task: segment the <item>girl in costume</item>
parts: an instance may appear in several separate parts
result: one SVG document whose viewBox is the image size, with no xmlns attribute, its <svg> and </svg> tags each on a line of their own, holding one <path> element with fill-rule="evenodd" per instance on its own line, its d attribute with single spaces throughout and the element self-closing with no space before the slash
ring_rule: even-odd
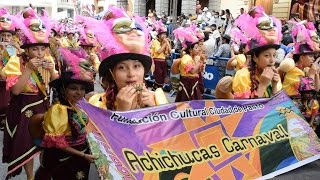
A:
<svg viewBox="0 0 320 180">
<path fill-rule="evenodd" d="M 157 33 L 157 37 L 152 41 L 151 50 L 151 55 L 153 59 L 155 66 L 155 68 L 153 74 L 155 81 L 153 87 L 154 90 L 159 87 L 162 88 L 165 82 L 165 78 L 169 77 L 168 76 L 168 69 L 166 59 L 170 56 L 171 48 L 170 42 L 168 38 L 167 37 L 167 27 L 163 24 L 161 20 L 157 20 L 154 25 Z"/>
<path fill-rule="evenodd" d="M 276 50 L 281 46 L 279 45 L 282 36 L 281 31 L 281 26 L 280 21 L 273 17 L 268 16 L 264 13 L 263 9 L 258 7 L 254 9 L 254 12 L 250 12 L 250 14 L 242 14 L 236 21 L 236 23 L 250 40 L 247 46 L 249 51 L 246 53 L 252 56 L 248 66 L 237 71 L 234 77 L 223 77 L 218 83 L 216 89 L 216 98 L 267 98 L 272 96 L 281 90 L 282 88 L 280 77 L 275 66 L 275 60 Z"/>
<path fill-rule="evenodd" d="M 10 56 L 14 56 L 15 55 L 19 52 L 20 48 L 17 44 L 17 43 L 13 41 L 13 36 L 15 33 L 15 27 L 12 16 L 9 13 L 7 9 L 1 7 L 0 12 L 0 39 L 1 37 L 0 44 L 0 130 L 3 130 L 5 124 L 6 116 L 7 109 L 10 98 L 10 94 L 8 90 L 6 90 L 6 83 L 4 74 L 1 73 L 3 68 L 5 67 L 8 62 L 10 58 Z"/>
<path fill-rule="evenodd" d="M 174 31 L 175 38 L 179 40 L 184 48 L 186 53 L 181 58 L 179 67 L 180 75 L 180 81 L 178 89 L 178 93 L 177 93 L 175 102 L 178 102 L 194 100 L 198 100 L 202 99 L 202 97 L 199 86 L 199 74 L 204 63 L 201 60 L 200 47 L 198 43 L 198 39 L 195 35 L 195 33 L 192 29 L 188 28 L 179 28 Z"/>
<path fill-rule="evenodd" d="M 48 109 L 49 101 L 47 91 L 48 90 L 47 83 L 51 80 L 58 78 L 58 73 L 55 71 L 53 58 L 44 57 L 48 46 L 48 39 L 50 32 L 50 26 L 48 18 L 45 16 L 39 17 L 32 8 L 27 8 L 24 13 L 24 21 L 22 22 L 16 21 L 18 27 L 22 30 L 25 35 L 22 47 L 25 51 L 25 53 L 19 57 L 17 56 L 12 56 L 3 71 L 6 77 L 6 87 L 12 94 L 8 110 L 7 119 L 4 134 L 3 163 L 9 163 L 7 177 L 15 176 L 21 172 L 22 166 L 24 166 L 28 179 L 33 179 L 33 158 L 39 150 L 34 144 L 28 130 L 28 123 L 35 113 L 43 113 Z"/>
<path fill-rule="evenodd" d="M 293 27 L 292 34 L 295 45 L 294 44 L 295 49 L 293 59 L 287 59 L 281 63 L 279 68 L 281 73 L 283 77 L 283 86 L 287 93 L 293 100 L 304 116 L 308 123 L 312 126 L 314 126 L 314 121 L 316 116 L 318 115 L 319 105 L 315 95 L 317 91 L 319 91 L 320 86 L 319 79 L 319 68 L 318 63 L 320 59 L 315 60 L 314 56 L 319 52 L 319 44 L 316 40 L 320 38 L 315 36 L 312 32 L 312 24 L 304 22 L 300 22 Z M 319 127 L 313 127 L 316 131 L 319 137 Z"/>
<path fill-rule="evenodd" d="M 55 90 L 58 95 L 58 102 L 49 108 L 49 110 L 43 115 L 38 116 L 38 119 L 44 119 L 42 126 L 43 138 L 40 144 L 43 148 L 41 161 L 41 165 L 35 175 L 35 179 L 39 180 L 62 179 L 88 179 L 90 164 L 97 158 L 90 154 L 87 142 L 86 141 L 86 127 L 89 121 L 88 116 L 81 109 L 77 107 L 77 102 L 82 99 L 91 86 L 91 82 L 93 75 L 93 71 L 89 66 L 85 66 L 85 61 L 76 56 L 66 49 L 60 49 L 61 53 L 64 57 L 68 65 L 68 69 L 62 73 L 60 78 L 50 82 L 50 86 Z"/>
<path fill-rule="evenodd" d="M 99 67 L 99 74 L 102 79 L 103 85 L 106 91 L 105 93 L 95 95 L 90 98 L 89 102 L 100 107 L 110 109 L 108 110 L 126 111 L 139 108 L 155 106 L 156 105 L 167 103 L 167 101 L 161 88 L 159 88 L 154 92 L 148 90 L 144 83 L 144 76 L 150 69 L 152 63 L 152 59 L 148 54 L 149 50 L 148 39 L 148 34 L 144 28 L 144 23 L 140 18 L 136 16 L 132 18 L 122 9 L 114 7 L 109 7 L 109 10 L 105 16 L 105 20 L 96 23 L 98 28 L 90 28 L 96 31 L 95 34 L 104 49 L 101 51 L 102 61 Z"/>
</svg>

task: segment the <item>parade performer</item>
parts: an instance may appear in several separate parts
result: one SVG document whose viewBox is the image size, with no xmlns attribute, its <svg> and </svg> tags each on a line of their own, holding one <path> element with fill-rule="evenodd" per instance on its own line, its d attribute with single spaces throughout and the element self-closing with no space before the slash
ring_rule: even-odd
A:
<svg viewBox="0 0 320 180">
<path fill-rule="evenodd" d="M 48 180 L 52 179 L 56 180 L 65 179 L 88 179 L 90 164 L 92 162 L 97 158 L 89 153 L 89 149 L 86 140 L 86 127 L 89 121 L 89 117 L 77 105 L 78 101 L 83 99 L 84 95 L 90 89 L 93 74 L 93 70 L 88 66 L 84 67 L 83 64 L 84 61 L 79 58 L 66 49 L 62 49 L 61 55 L 63 56 L 68 66 L 67 70 L 61 74 L 60 78 L 50 82 L 50 85 L 58 95 L 58 102 L 51 106 L 47 112 L 43 115 L 39 115 L 37 118 L 41 120 L 44 119 L 42 126 L 43 136 L 40 145 L 43 149 L 41 159 L 41 165 L 36 173 L 35 178 L 37 180 Z"/>
<path fill-rule="evenodd" d="M 1 7 L 0 12 L 0 36 L 1 40 L 0 45 L 0 74 L 1 72 L 0 79 L 0 130 L 3 130 L 5 124 L 6 116 L 7 109 L 10 98 L 10 94 L 8 90 L 6 90 L 6 83 L 4 74 L 1 73 L 3 68 L 5 67 L 9 60 L 11 56 L 15 56 L 18 52 L 19 54 L 20 49 L 19 45 L 13 40 L 13 36 L 15 33 L 15 25 L 13 21 L 12 22 L 12 17 L 9 13 L 7 9 Z"/>
<path fill-rule="evenodd" d="M 99 74 L 102 80 L 106 92 L 102 94 L 97 94 L 91 97 L 89 101 L 91 103 L 110 110 L 125 111 L 146 107 L 151 107 L 157 105 L 168 103 L 161 88 L 159 88 L 154 92 L 148 90 L 144 83 L 144 77 L 147 72 L 149 72 L 152 62 L 152 60 L 149 54 L 148 33 L 146 29 L 144 28 L 142 19 L 137 16 L 131 17 L 122 9 L 111 6 L 105 16 L 105 19 L 98 24 L 99 29 L 93 28 L 91 29 L 96 30 L 95 34 L 104 49 L 101 53 L 102 59 L 103 59 L 99 67 Z"/>
<path fill-rule="evenodd" d="M 47 89 L 48 91 L 48 83 L 58 77 L 58 73 L 55 71 L 54 66 L 53 59 L 48 59 L 45 55 L 48 45 L 48 39 L 50 32 L 50 25 L 48 17 L 46 15 L 39 17 L 32 8 L 29 8 L 24 11 L 24 22 L 16 22 L 18 26 L 23 32 L 25 34 L 22 47 L 26 53 L 18 57 L 19 56 L 12 56 L 4 69 L 4 73 L 6 77 L 6 87 L 11 93 L 11 99 L 8 107 L 8 111 L 5 131 L 4 132 L 3 162 L 9 164 L 7 178 L 19 174 L 23 165 L 27 175 L 27 179 L 33 179 L 33 157 L 39 152 L 38 148 L 34 145 L 28 129 L 28 123 L 35 113 L 44 113 L 48 108 L 49 103 Z"/>
<path fill-rule="evenodd" d="M 168 76 L 168 67 L 166 60 L 170 57 L 171 47 L 169 39 L 167 37 L 167 27 L 163 24 L 161 20 L 157 20 L 154 24 L 157 34 L 156 38 L 152 41 L 151 51 L 151 55 L 153 59 L 155 66 L 153 74 L 155 81 L 153 87 L 154 90 L 159 87 L 161 87 L 162 88 L 165 82 L 165 80 Z"/>
<path fill-rule="evenodd" d="M 316 92 L 319 91 L 319 71 L 318 62 L 320 61 L 319 57 L 315 62 L 314 56 L 319 52 L 319 43 L 315 42 L 314 40 L 320 37 L 315 38 L 310 31 L 310 23 L 300 22 L 293 27 L 292 34 L 295 45 L 294 44 L 295 49 L 293 59 L 286 59 L 281 62 L 279 69 L 283 77 L 283 86 L 287 93 L 293 100 L 304 116 L 308 123 L 313 126 L 319 136 L 318 129 L 320 128 L 314 126 L 315 118 L 318 114 L 319 104 L 316 98 Z"/>
<path fill-rule="evenodd" d="M 276 50 L 280 47 L 280 43 L 282 35 L 280 29 L 282 28 L 279 20 L 273 17 L 271 17 L 265 14 L 263 8 L 255 8 L 250 13 L 241 15 L 237 20 L 242 31 L 251 39 L 248 43 L 248 50 L 247 54 L 251 55 L 251 59 L 249 61 L 249 66 L 237 71 L 234 77 L 225 77 L 221 79 L 217 85 L 216 92 L 216 98 L 260 98 L 264 97 L 267 98 L 273 96 L 282 89 L 281 80 L 276 68 L 275 67 L 275 60 Z"/>
<path fill-rule="evenodd" d="M 175 38 L 179 40 L 184 48 L 186 53 L 181 57 L 179 68 L 180 74 L 180 81 L 176 98 L 175 102 L 188 101 L 193 100 L 197 100 L 202 99 L 202 97 L 199 86 L 199 74 L 203 65 L 200 54 L 200 48 L 198 43 L 198 39 L 195 35 L 195 33 L 192 29 L 188 28 L 179 28 L 174 31 Z"/>
</svg>

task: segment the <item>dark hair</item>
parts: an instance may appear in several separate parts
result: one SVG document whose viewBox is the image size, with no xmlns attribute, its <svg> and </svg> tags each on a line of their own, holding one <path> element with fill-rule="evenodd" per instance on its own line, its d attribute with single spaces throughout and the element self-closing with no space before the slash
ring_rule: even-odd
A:
<svg viewBox="0 0 320 180">
<path fill-rule="evenodd" d="M 225 37 L 222 37 L 222 39 L 224 39 L 228 45 L 230 43 L 230 39 Z"/>
<path fill-rule="evenodd" d="M 204 41 L 207 41 L 209 38 L 209 34 L 211 33 L 207 32 L 204 32 Z"/>
<path fill-rule="evenodd" d="M 194 43 L 188 42 L 186 42 L 187 48 L 185 50 L 186 53 L 190 55 L 191 51 L 194 47 L 197 43 L 198 45 L 198 42 Z"/>
<path fill-rule="evenodd" d="M 215 27 L 216 29 L 217 25 L 215 24 L 213 24 L 209 27 Z"/>
</svg>

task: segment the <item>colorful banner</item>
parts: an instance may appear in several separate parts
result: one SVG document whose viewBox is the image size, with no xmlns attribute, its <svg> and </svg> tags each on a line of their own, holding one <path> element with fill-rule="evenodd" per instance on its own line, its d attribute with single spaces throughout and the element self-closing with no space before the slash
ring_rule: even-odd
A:
<svg viewBox="0 0 320 180">
<path fill-rule="evenodd" d="M 271 99 L 233 100 L 207 100 L 184 102 L 125 112 L 117 112 L 100 109 L 81 101 L 80 105 L 88 114 L 96 130 L 89 134 L 89 141 L 94 154 L 99 155 L 99 159 L 96 163 L 100 174 L 111 179 L 146 179 L 163 180 L 200 179 L 245 179 L 270 178 L 316 160 L 320 158 L 320 145 L 319 140 L 292 101 L 283 91 Z"/>
</svg>

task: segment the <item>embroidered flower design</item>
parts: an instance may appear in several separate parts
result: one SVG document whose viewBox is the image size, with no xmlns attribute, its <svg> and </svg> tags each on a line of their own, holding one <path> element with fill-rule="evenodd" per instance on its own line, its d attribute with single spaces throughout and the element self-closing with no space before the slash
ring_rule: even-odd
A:
<svg viewBox="0 0 320 180">
<path fill-rule="evenodd" d="M 85 175 L 83 171 L 80 171 L 76 173 L 76 179 L 84 179 L 85 177 Z"/>
<path fill-rule="evenodd" d="M 32 110 L 28 110 L 25 112 L 25 116 L 28 118 L 29 118 L 33 115 L 33 111 Z"/>
</svg>

